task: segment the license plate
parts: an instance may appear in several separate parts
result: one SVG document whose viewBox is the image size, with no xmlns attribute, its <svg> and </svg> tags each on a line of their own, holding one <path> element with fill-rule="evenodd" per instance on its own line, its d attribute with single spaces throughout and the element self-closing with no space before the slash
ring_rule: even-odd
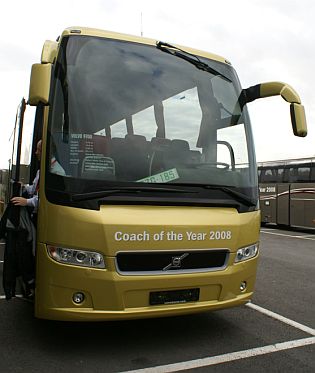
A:
<svg viewBox="0 0 315 373">
<path fill-rule="evenodd" d="M 137 182 L 156 183 L 166 183 L 175 180 L 179 178 L 178 172 L 177 172 L 176 168 L 174 168 L 169 170 L 153 175 L 149 176 L 143 179 L 137 180 Z"/>
<path fill-rule="evenodd" d="M 199 301 L 200 288 L 194 288 L 192 289 L 175 290 L 169 291 L 165 291 L 151 292 L 150 295 L 150 305 L 173 304 L 192 302 Z"/>
</svg>

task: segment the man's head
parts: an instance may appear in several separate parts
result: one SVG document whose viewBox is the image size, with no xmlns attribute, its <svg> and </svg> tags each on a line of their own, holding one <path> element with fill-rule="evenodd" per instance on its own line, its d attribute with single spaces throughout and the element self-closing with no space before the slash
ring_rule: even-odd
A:
<svg viewBox="0 0 315 373">
<path fill-rule="evenodd" d="M 39 140 L 37 143 L 36 149 L 35 153 L 39 161 L 41 159 L 42 145 L 42 140 Z"/>
</svg>

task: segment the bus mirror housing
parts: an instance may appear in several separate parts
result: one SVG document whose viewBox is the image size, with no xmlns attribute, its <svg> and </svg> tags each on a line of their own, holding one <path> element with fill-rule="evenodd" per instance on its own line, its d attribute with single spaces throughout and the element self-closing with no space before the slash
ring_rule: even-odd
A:
<svg viewBox="0 0 315 373">
<path fill-rule="evenodd" d="M 296 103 L 291 103 L 290 108 L 291 119 L 293 131 L 295 136 L 304 137 L 307 135 L 307 126 L 305 113 L 304 106 L 300 104 Z"/>
<path fill-rule="evenodd" d="M 40 103 L 47 105 L 49 102 L 50 84 L 51 80 L 52 64 L 33 64 L 32 66 L 30 82 L 29 95 L 28 103 L 32 106 L 36 106 Z"/>
<path fill-rule="evenodd" d="M 257 99 L 279 95 L 286 101 L 290 103 L 290 108 L 291 120 L 293 131 L 295 136 L 304 137 L 307 135 L 307 126 L 305 112 L 304 108 L 302 104 L 299 96 L 295 90 L 289 85 L 285 83 L 279 82 L 269 82 L 256 85 L 243 90 L 240 97 L 240 104 L 242 108 L 246 103 L 252 102 Z"/>
<path fill-rule="evenodd" d="M 58 47 L 58 43 L 55 41 L 46 40 L 43 46 L 41 57 L 41 63 L 44 64 L 50 63 L 54 63 L 55 59 L 56 59 Z"/>
</svg>

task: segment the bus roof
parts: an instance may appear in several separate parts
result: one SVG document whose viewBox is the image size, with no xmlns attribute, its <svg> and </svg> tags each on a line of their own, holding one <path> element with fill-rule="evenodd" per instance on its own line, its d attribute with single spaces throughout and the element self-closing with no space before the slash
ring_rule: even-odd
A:
<svg viewBox="0 0 315 373">
<path fill-rule="evenodd" d="M 285 166 L 298 164 L 315 163 L 315 158 L 313 157 L 307 157 L 305 158 L 287 159 L 270 161 L 258 162 L 257 163 L 258 168 L 267 167 L 272 167 Z"/>
<path fill-rule="evenodd" d="M 137 43 L 140 43 L 150 45 L 156 45 L 157 40 L 152 39 L 139 36 L 137 36 L 120 33 L 92 28 L 80 27 L 69 27 L 64 30 L 61 36 L 61 38 L 65 36 L 73 35 L 77 34 L 78 35 L 82 35 L 99 37 L 106 38 L 121 40 Z M 218 55 L 203 51 L 184 46 L 179 45 L 175 44 L 173 45 L 188 52 L 193 54 L 214 60 L 227 64 L 231 65 L 231 63 L 223 57 Z"/>
</svg>

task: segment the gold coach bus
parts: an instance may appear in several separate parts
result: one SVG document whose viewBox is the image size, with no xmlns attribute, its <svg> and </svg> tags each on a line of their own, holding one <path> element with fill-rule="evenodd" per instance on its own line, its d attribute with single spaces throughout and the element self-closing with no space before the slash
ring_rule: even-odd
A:
<svg viewBox="0 0 315 373">
<path fill-rule="evenodd" d="M 38 140 L 42 139 L 41 175 L 40 179 L 36 263 L 35 315 L 40 318 L 63 320 L 100 320 L 138 318 L 177 315 L 242 305 L 251 299 L 254 288 L 258 255 L 260 220 L 257 171 L 247 103 L 259 98 L 280 95 L 290 104 L 294 135 L 306 136 L 304 109 L 296 92 L 286 84 L 278 82 L 264 83 L 242 90 L 235 70 L 227 60 L 216 55 L 145 38 L 86 28 L 69 28 L 64 31 L 57 42 L 45 41 L 40 62 L 32 67 L 28 104 L 36 107 L 33 137 L 33 150 Z M 33 156 L 30 168 L 30 180 L 35 176 L 37 165 Z M 23 100 L 19 120 L 21 129 L 25 104 Z"/>
<path fill-rule="evenodd" d="M 315 158 L 303 158 L 301 159 L 293 159 L 280 161 L 264 162 L 258 164 L 258 169 L 261 215 L 261 220 L 262 224 L 272 224 L 285 227 L 315 229 Z"/>
</svg>

